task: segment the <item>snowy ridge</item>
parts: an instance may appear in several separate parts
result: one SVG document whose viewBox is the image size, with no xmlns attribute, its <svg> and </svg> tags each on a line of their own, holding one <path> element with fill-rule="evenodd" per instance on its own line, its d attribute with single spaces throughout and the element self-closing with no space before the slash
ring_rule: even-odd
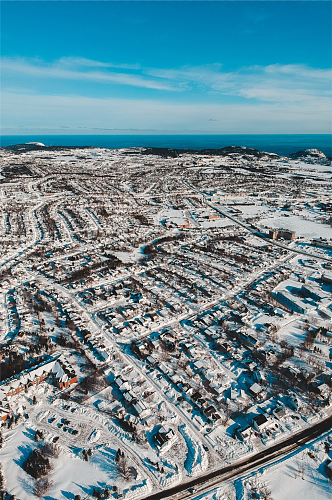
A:
<svg viewBox="0 0 332 500">
<path fill-rule="evenodd" d="M 198 474 L 206 469 L 208 465 L 208 456 L 201 443 L 196 441 L 188 431 L 188 427 L 185 423 L 181 426 L 179 426 L 179 430 L 186 442 L 188 451 L 186 460 L 184 464 L 189 476 L 197 475 Z"/>
<path fill-rule="evenodd" d="M 143 480 L 141 484 L 136 485 L 128 489 L 123 490 L 123 497 L 127 499 L 133 500 L 137 498 L 142 498 L 142 496 L 147 494 L 151 492 L 152 488 L 152 486 L 151 482 L 149 478 Z"/>
</svg>

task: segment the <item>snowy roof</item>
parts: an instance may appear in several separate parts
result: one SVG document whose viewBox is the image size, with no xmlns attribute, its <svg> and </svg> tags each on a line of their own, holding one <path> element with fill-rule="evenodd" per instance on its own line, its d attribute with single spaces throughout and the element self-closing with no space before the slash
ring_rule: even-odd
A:
<svg viewBox="0 0 332 500">
<path fill-rule="evenodd" d="M 253 393 L 254 394 L 258 394 L 262 391 L 262 387 L 259 384 L 255 383 L 249 388 L 249 391 Z"/>
</svg>

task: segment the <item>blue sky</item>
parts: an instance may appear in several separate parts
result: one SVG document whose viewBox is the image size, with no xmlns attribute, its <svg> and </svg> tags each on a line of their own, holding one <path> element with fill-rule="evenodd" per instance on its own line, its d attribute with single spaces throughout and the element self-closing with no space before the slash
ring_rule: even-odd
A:
<svg viewBox="0 0 332 500">
<path fill-rule="evenodd" d="M 331 133 L 331 3 L 326 1 L 244 1 L 206 2 L 192 1 L 178 2 L 48 1 L 1 1 L 2 134 L 59 133 L 187 133 Z"/>
</svg>

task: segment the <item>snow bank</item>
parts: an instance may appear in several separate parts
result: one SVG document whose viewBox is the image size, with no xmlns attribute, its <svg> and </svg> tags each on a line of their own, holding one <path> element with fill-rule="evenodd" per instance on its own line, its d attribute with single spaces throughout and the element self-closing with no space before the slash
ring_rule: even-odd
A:
<svg viewBox="0 0 332 500">
<path fill-rule="evenodd" d="M 197 442 L 190 432 L 186 424 L 182 424 L 184 425 L 178 427 L 179 431 L 185 439 L 187 446 L 188 451 L 186 460 L 184 466 L 187 471 L 189 476 L 197 475 L 198 474 L 206 469 L 208 465 L 208 457 L 206 452 L 203 447 L 201 442 Z"/>
<path fill-rule="evenodd" d="M 144 496 L 148 494 L 152 491 L 152 486 L 151 482 L 149 478 L 143 480 L 142 484 L 136 485 L 135 485 L 129 489 L 127 489 L 123 490 L 123 497 L 127 499 L 133 500 L 137 498 L 142 498 L 142 496 Z"/>
</svg>

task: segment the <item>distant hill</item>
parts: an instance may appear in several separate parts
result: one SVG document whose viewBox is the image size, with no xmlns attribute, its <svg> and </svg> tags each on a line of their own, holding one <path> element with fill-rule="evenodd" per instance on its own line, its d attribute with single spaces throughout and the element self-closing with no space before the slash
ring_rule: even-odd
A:
<svg viewBox="0 0 332 500">
<path fill-rule="evenodd" d="M 276 158 L 278 155 L 274 153 L 263 152 L 256 149 L 244 147 L 236 146 L 229 146 L 219 149 L 205 149 L 201 150 L 183 149 L 159 148 L 152 147 L 148 148 L 141 148 L 140 154 L 145 155 L 155 155 L 165 157 L 177 157 L 181 154 L 193 154 L 215 156 L 229 156 L 235 154 L 240 154 L 241 156 L 253 158 L 254 157 L 259 159 L 267 156 Z M 137 151 L 134 153 L 137 154 Z"/>
<path fill-rule="evenodd" d="M 298 158 L 296 159 L 303 158 L 321 159 L 325 159 L 327 158 L 323 152 L 319 150 L 315 149 L 304 149 L 306 150 L 301 150 L 297 152 L 290 155 L 291 158 Z"/>
<path fill-rule="evenodd" d="M 290 155 L 290 158 L 294 159 L 298 159 L 308 163 L 317 163 L 325 165 L 330 165 L 330 163 L 332 159 L 331 157 L 326 157 L 326 155 L 321 151 L 317 149 L 304 149 Z"/>
<path fill-rule="evenodd" d="M 275 159 L 281 156 L 274 153 L 261 151 L 253 148 L 248 148 L 244 146 L 228 146 L 218 149 L 204 149 L 200 150 L 188 149 L 160 148 L 156 147 L 145 147 L 125 148 L 125 154 L 138 155 L 136 154 L 158 156 L 166 158 L 176 158 L 183 154 L 215 156 L 220 156 L 224 157 L 236 155 L 248 160 L 259 159 Z M 49 151 L 60 152 L 65 150 L 88 149 L 98 149 L 98 146 L 45 146 L 43 143 L 33 142 L 32 143 L 18 144 L 0 148 L 6 150 L 19 154 L 31 151 Z M 305 149 L 288 155 L 293 159 L 301 159 L 305 161 L 313 163 L 317 162 L 322 163 L 328 163 L 332 159 L 326 156 L 322 151 L 315 149 Z M 103 148 L 101 149 L 112 149 L 114 148 Z"/>
<path fill-rule="evenodd" d="M 14 152 L 21 153 L 32 151 L 61 151 L 65 150 L 86 149 L 91 149 L 95 147 L 91 146 L 83 146 L 85 147 L 79 146 L 46 146 L 41 143 L 32 142 L 32 143 L 19 144 L 8 146 L 0 148 Z"/>
</svg>

